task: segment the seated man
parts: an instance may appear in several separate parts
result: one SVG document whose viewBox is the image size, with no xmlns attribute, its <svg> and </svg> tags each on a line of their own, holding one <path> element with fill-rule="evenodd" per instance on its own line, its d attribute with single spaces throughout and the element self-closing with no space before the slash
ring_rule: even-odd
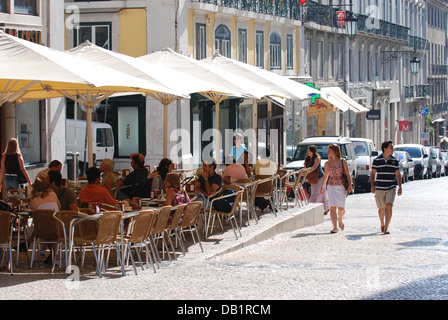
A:
<svg viewBox="0 0 448 320">
<path fill-rule="evenodd" d="M 90 167 L 87 171 L 87 176 L 88 184 L 81 189 L 79 196 L 80 201 L 82 205 L 87 204 L 93 202 L 98 202 L 107 204 L 115 206 L 117 200 L 110 194 L 109 190 L 103 187 L 99 186 L 101 172 L 99 168 Z"/>
<path fill-rule="evenodd" d="M 62 169 L 62 164 L 61 162 L 57 160 L 52 160 L 54 161 L 51 161 L 47 169 L 42 170 L 37 174 L 36 179 L 45 180 L 49 181 L 48 173 L 52 171 L 55 171 L 60 173 Z"/>
<path fill-rule="evenodd" d="M 102 180 L 100 184 L 100 186 L 107 188 L 112 194 L 112 190 L 118 186 L 118 180 L 113 171 L 114 164 L 112 160 L 107 158 L 102 161 L 102 162 L 100 166 L 100 170 L 102 173 Z"/>
<path fill-rule="evenodd" d="M 78 210 L 77 199 L 75 192 L 71 189 L 61 185 L 62 180 L 62 176 L 60 172 L 56 171 L 49 171 L 48 173 L 50 185 L 56 194 L 58 198 L 61 205 L 61 210 L 69 210 L 76 211 Z"/>
<path fill-rule="evenodd" d="M 208 161 L 203 160 L 202 172 L 197 181 L 195 185 L 195 191 L 203 194 L 207 198 L 211 197 L 216 195 L 220 189 L 222 185 L 222 179 L 220 175 L 216 173 L 216 162 L 212 159 Z"/>
<path fill-rule="evenodd" d="M 150 197 L 151 185 L 149 184 L 148 173 L 147 169 L 144 166 L 145 159 L 143 155 L 138 153 L 134 153 L 130 155 L 131 161 L 132 172 L 126 176 L 123 180 L 118 183 L 119 187 L 124 186 L 129 186 L 129 188 L 124 188 L 118 191 L 117 195 L 117 199 L 125 199 L 135 197 Z"/>
<path fill-rule="evenodd" d="M 235 180 L 244 179 L 248 179 L 244 166 L 241 164 L 237 163 L 233 156 L 229 155 L 226 158 L 225 162 L 227 166 L 224 170 L 222 176 L 225 177 L 230 177 L 232 181 L 232 184 L 235 184 Z"/>
</svg>

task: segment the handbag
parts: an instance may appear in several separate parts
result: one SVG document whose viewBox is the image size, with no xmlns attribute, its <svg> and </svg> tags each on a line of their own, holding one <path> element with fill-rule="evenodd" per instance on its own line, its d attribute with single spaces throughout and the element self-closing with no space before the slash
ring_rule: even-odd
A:
<svg viewBox="0 0 448 320">
<path fill-rule="evenodd" d="M 310 172 L 308 175 L 308 182 L 311 184 L 316 184 L 318 182 L 319 176 L 319 172 Z"/>
<path fill-rule="evenodd" d="M 28 181 L 25 176 L 22 172 L 23 171 L 19 170 L 17 176 L 18 180 L 18 184 L 20 185 L 28 183 Z"/>
<path fill-rule="evenodd" d="M 349 183 L 348 178 L 345 172 L 344 163 L 343 165 L 343 160 L 341 160 L 343 170 L 342 171 L 342 182 L 345 189 L 348 190 L 349 187 Z"/>
</svg>

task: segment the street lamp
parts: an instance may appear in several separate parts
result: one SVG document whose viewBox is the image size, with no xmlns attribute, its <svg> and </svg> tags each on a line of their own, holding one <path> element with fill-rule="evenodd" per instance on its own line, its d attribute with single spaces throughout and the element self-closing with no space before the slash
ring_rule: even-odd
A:
<svg viewBox="0 0 448 320">
<path fill-rule="evenodd" d="M 410 67 L 411 71 L 413 74 L 417 74 L 419 70 L 420 61 L 415 55 L 412 60 L 410 62 Z"/>
<path fill-rule="evenodd" d="M 346 35 L 350 38 L 348 39 L 352 40 L 355 38 L 357 31 L 357 24 L 358 20 L 353 14 L 353 12 L 349 11 L 348 10 L 345 20 L 345 25 Z"/>
</svg>

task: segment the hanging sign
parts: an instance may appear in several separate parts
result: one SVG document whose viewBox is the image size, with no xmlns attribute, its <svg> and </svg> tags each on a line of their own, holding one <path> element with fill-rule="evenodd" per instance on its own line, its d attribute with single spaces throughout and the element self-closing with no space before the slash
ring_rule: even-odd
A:
<svg viewBox="0 0 448 320">
<path fill-rule="evenodd" d="M 338 11 L 336 12 L 337 20 L 337 25 L 340 26 L 344 26 L 345 24 L 346 12 L 344 11 Z"/>
<path fill-rule="evenodd" d="M 380 120 L 381 118 L 381 110 L 372 110 L 366 113 L 366 119 L 369 120 Z"/>
<path fill-rule="evenodd" d="M 410 126 L 409 121 L 399 121 L 399 131 L 411 131 L 409 130 Z"/>
</svg>

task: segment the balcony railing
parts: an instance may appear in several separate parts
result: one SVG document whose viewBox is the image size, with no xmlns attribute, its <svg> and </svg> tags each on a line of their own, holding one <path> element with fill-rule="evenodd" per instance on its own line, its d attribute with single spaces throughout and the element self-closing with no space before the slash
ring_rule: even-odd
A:
<svg viewBox="0 0 448 320">
<path fill-rule="evenodd" d="M 358 31 L 382 36 L 389 37 L 405 41 L 409 41 L 409 28 L 380 19 L 376 22 L 371 25 L 367 25 L 368 16 L 363 14 L 355 14 L 358 19 Z"/>
<path fill-rule="evenodd" d="M 429 95 L 430 88 L 429 84 L 425 84 L 421 85 L 416 85 L 415 88 L 415 96 L 418 97 L 424 97 L 428 95 Z"/>
<path fill-rule="evenodd" d="M 417 50 L 429 50 L 429 40 L 422 38 L 417 36 L 409 35 L 407 46 L 410 47 L 411 47 Z"/>
<path fill-rule="evenodd" d="M 448 75 L 448 66 L 446 65 L 431 65 L 431 75 Z"/>
<path fill-rule="evenodd" d="M 193 2 L 207 3 L 217 5 L 223 7 L 227 7 L 242 10 L 282 17 L 298 20 L 300 19 L 300 5 L 299 1 L 295 0 L 190 0 Z"/>
<path fill-rule="evenodd" d="M 414 86 L 405 86 L 404 88 L 405 98 L 410 98 L 414 97 Z"/>
</svg>

